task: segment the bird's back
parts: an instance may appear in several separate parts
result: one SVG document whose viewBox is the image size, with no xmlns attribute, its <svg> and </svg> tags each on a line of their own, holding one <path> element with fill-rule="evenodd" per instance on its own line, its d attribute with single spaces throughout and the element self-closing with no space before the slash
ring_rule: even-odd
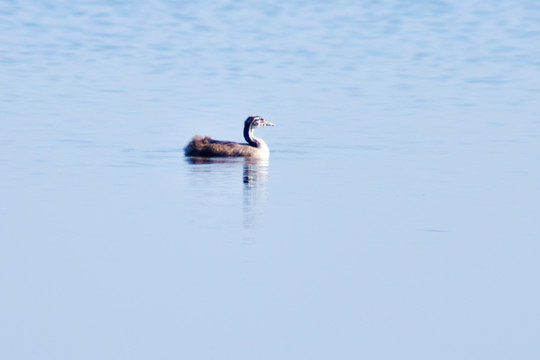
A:
<svg viewBox="0 0 540 360">
<path fill-rule="evenodd" d="M 195 136 L 184 149 L 186 156 L 217 157 L 261 157 L 261 151 L 256 147 L 250 145 L 227 141 L 214 140 L 208 137 Z"/>
</svg>

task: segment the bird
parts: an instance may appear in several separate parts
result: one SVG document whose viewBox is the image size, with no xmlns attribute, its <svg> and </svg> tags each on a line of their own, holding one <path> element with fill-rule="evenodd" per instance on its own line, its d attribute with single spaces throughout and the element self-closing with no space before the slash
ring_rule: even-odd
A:
<svg viewBox="0 0 540 360">
<path fill-rule="evenodd" d="M 184 149 L 185 155 L 195 157 L 239 157 L 265 159 L 269 159 L 269 148 L 263 140 L 258 138 L 253 135 L 253 129 L 268 126 L 275 126 L 260 116 L 254 115 L 250 115 L 245 121 L 243 134 L 247 143 L 240 143 L 229 141 L 214 140 L 207 136 L 203 137 L 196 135 L 192 139 Z"/>
</svg>

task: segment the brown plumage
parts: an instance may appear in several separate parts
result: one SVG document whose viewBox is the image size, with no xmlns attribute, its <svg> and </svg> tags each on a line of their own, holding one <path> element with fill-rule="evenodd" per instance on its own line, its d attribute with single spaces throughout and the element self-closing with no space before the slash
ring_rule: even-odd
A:
<svg viewBox="0 0 540 360">
<path fill-rule="evenodd" d="M 259 116 L 252 115 L 245 120 L 244 131 L 244 137 L 247 143 L 241 143 L 226 141 L 215 140 L 208 137 L 195 136 L 184 149 L 186 156 L 211 157 L 234 157 L 257 158 L 269 158 L 269 151 L 268 147 L 264 141 L 253 136 L 253 129 L 268 126 L 275 126 Z"/>
</svg>

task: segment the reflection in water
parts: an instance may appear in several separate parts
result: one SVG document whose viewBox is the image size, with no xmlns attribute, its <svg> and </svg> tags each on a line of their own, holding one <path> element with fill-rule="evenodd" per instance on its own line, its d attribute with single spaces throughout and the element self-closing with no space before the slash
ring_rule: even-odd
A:
<svg viewBox="0 0 540 360">
<path fill-rule="evenodd" d="M 243 192 L 243 224 L 246 229 L 252 228 L 256 226 L 257 220 L 266 199 L 266 185 L 268 177 L 268 160 L 249 160 L 244 163 L 243 174 L 243 181 L 244 185 Z"/>
<path fill-rule="evenodd" d="M 249 229 L 255 227 L 257 223 L 257 219 L 261 213 L 266 199 L 266 185 L 268 177 L 268 169 L 269 161 L 260 159 L 219 158 L 188 157 L 187 160 L 191 165 L 209 165 L 202 171 L 197 167 L 192 168 L 193 172 L 199 174 L 204 173 L 204 176 L 212 176 L 213 179 L 218 178 L 222 184 L 227 184 L 232 177 L 240 176 L 243 185 L 243 199 L 242 203 L 243 213 L 243 224 L 244 228 Z M 197 179 L 203 184 L 207 184 L 211 183 L 211 179 Z M 234 170 L 242 165 L 243 169 L 241 173 Z"/>
</svg>

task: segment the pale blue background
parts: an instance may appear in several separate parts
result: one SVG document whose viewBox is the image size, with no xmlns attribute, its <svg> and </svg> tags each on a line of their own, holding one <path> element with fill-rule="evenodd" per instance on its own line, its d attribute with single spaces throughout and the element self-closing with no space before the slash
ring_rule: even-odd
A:
<svg viewBox="0 0 540 360">
<path fill-rule="evenodd" d="M 0 1 L 0 359 L 540 359 L 540 243 L 540 4 L 535 1 L 230 1 Z M 271 147 L 269 164 L 236 162 L 192 164 L 183 157 L 182 148 L 195 133 L 240 142 L 243 120 L 254 112 L 277 125 L 257 132 Z"/>
</svg>

